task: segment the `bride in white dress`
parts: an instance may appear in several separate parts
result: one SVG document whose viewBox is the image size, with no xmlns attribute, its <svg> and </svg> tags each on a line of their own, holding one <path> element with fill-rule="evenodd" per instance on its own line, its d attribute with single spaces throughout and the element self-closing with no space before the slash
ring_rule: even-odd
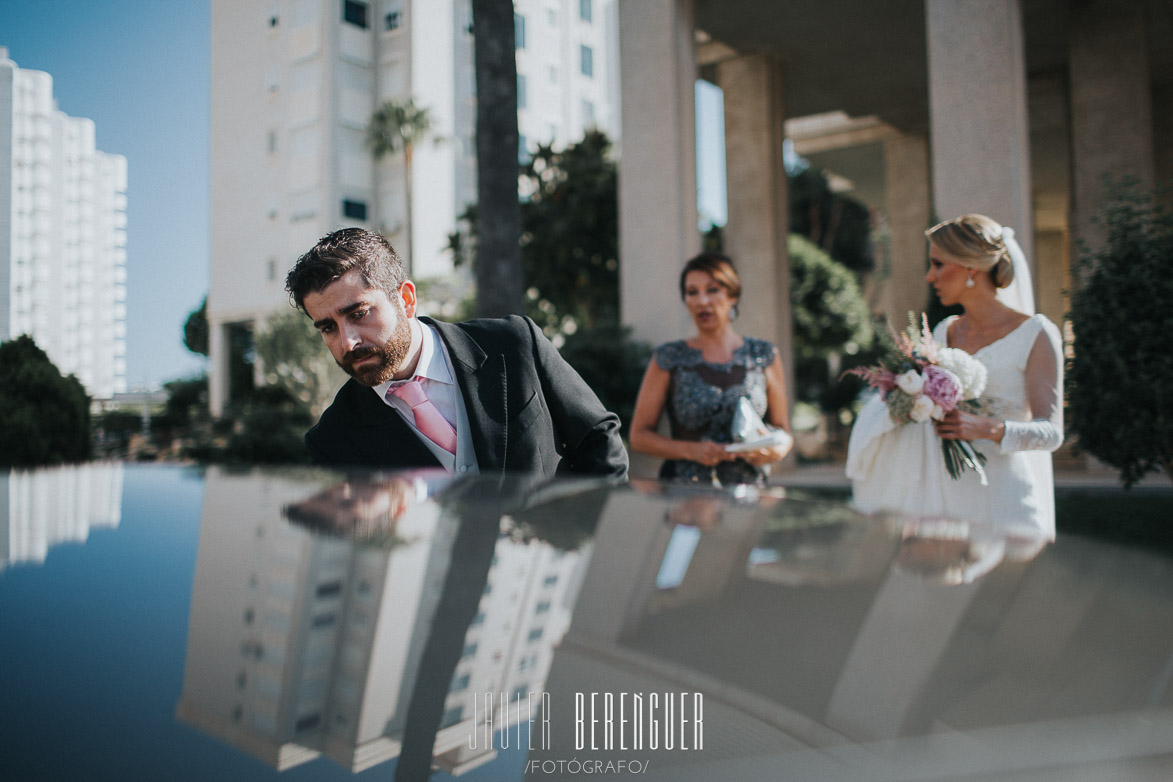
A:
<svg viewBox="0 0 1173 782">
<path fill-rule="evenodd" d="M 936 342 L 972 353 L 988 370 L 987 386 L 980 399 L 984 415 L 953 410 L 942 421 L 896 425 L 877 395 L 865 403 L 850 438 L 846 471 L 853 484 L 855 506 L 864 512 L 891 511 L 917 517 L 943 517 L 990 524 L 1054 538 L 1054 496 L 1051 454 L 1063 441 L 1062 360 L 1060 335 L 1055 325 L 1042 314 L 1035 315 L 1027 265 L 1011 230 L 984 216 L 970 214 L 940 224 L 926 232 L 930 242 L 930 268 L 926 278 L 944 305 L 961 304 L 965 314 L 945 319 L 933 330 Z M 939 438 L 966 439 L 986 458 L 984 484 L 977 472 L 967 471 L 954 481 L 945 469 Z"/>
</svg>

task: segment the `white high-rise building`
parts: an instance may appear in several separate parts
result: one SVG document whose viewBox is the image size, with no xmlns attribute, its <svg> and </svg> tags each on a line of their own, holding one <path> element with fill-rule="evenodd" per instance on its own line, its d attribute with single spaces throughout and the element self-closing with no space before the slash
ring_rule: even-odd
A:
<svg viewBox="0 0 1173 782">
<path fill-rule="evenodd" d="M 0 473 L 0 574 L 15 564 L 43 564 L 52 547 L 67 543 L 86 543 L 91 532 L 100 529 L 116 529 L 121 522 L 123 465 L 116 462 L 92 462 L 84 464 L 29 470 L 6 470 Z"/>
<path fill-rule="evenodd" d="M 314 487 L 284 478 L 259 480 L 212 469 L 208 472 L 190 616 L 183 690 L 175 713 L 181 721 L 241 748 L 282 772 L 324 754 L 355 774 L 399 755 L 404 740 L 413 690 L 438 615 L 461 519 L 440 500 L 413 504 L 394 524 L 394 544 L 381 545 L 313 532 L 283 519 L 289 507 L 306 502 Z M 515 708 L 543 691 L 555 649 L 570 625 L 572 608 L 586 571 L 590 549 L 563 552 L 539 541 L 521 542 L 502 536 L 493 544 L 493 558 L 474 618 L 464 632 L 462 653 L 445 698 L 445 707 L 434 748 L 437 765 L 454 775 L 489 760 L 496 754 L 487 740 L 472 750 L 469 739 L 488 722 L 498 731 L 531 717 Z M 322 500 L 320 491 L 308 500 L 325 514 L 340 508 L 340 497 Z M 492 713 L 486 714 L 484 694 L 493 693 Z M 355 482 L 356 493 L 372 489 Z"/>
<path fill-rule="evenodd" d="M 107 399 L 126 389 L 126 251 L 127 163 L 124 156 L 99 152 L 95 147 L 95 125 L 90 119 L 70 117 L 57 109 L 50 74 L 18 67 L 0 46 L 0 342 L 27 333 L 64 374 L 74 374 L 94 398 Z"/>
<path fill-rule="evenodd" d="M 212 127 L 211 288 L 208 304 L 211 367 L 210 402 L 214 414 L 220 414 L 230 394 L 233 351 L 248 343 L 240 338 L 268 315 L 288 306 L 283 280 L 293 261 L 329 231 L 353 224 L 382 232 L 410 263 L 414 279 L 450 275 L 453 261 L 445 249 L 459 213 L 476 200 L 474 41 L 470 0 L 212 0 Z M 560 146 L 579 140 L 586 129 L 598 126 L 614 138 L 619 129 L 616 0 L 516 0 L 519 132 L 525 148 L 551 141 Z M 411 248 L 407 247 L 407 195 L 404 156 L 396 153 L 376 163 L 365 145 L 365 129 L 372 114 L 384 101 L 409 99 L 431 112 L 432 133 L 413 149 Z"/>
</svg>

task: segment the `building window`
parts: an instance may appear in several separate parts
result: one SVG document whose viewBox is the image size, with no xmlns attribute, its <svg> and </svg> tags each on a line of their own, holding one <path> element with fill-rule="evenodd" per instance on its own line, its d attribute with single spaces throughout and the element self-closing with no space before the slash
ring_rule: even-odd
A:
<svg viewBox="0 0 1173 782">
<path fill-rule="evenodd" d="M 546 577 L 543 582 L 545 586 L 551 586 L 555 584 L 558 580 L 558 575 L 554 574 Z"/>
<path fill-rule="evenodd" d="M 579 7 L 580 19 L 585 22 L 590 23 L 592 20 L 592 0 L 579 0 Z"/>
<path fill-rule="evenodd" d="M 344 199 L 342 204 L 343 216 L 349 219 L 364 221 L 367 219 L 367 205 L 365 201 L 354 200 L 350 199 Z"/>
<path fill-rule="evenodd" d="M 337 596 L 342 592 L 342 584 L 339 580 L 318 585 L 316 592 L 317 597 L 321 598 Z"/>
<path fill-rule="evenodd" d="M 528 634 L 527 640 L 531 642 L 535 641 L 541 638 L 543 634 L 543 628 L 539 628 L 532 629 Z"/>
<path fill-rule="evenodd" d="M 533 670 L 536 666 L 537 658 L 535 654 L 529 654 L 520 661 L 518 668 L 518 673 L 524 673 Z"/>
<path fill-rule="evenodd" d="M 526 30 L 525 19 L 523 15 L 515 13 L 514 17 L 515 23 L 515 49 L 526 49 L 526 39 L 525 34 Z"/>
<path fill-rule="evenodd" d="M 295 732 L 299 732 L 298 733 L 316 728 L 320 722 L 320 714 L 317 713 L 298 718 L 295 724 Z"/>
<path fill-rule="evenodd" d="M 535 614 L 542 614 L 548 612 L 550 608 L 550 601 L 546 600 L 543 600 L 536 605 L 535 610 Z"/>
<path fill-rule="evenodd" d="M 517 74 L 517 109 L 523 109 L 527 108 L 527 104 L 526 77 L 522 74 Z"/>
<path fill-rule="evenodd" d="M 527 137 L 523 134 L 519 134 L 518 141 L 518 157 L 519 163 L 523 165 L 528 163 L 530 160 L 530 156 L 528 150 L 528 142 Z"/>
<path fill-rule="evenodd" d="M 267 134 L 267 146 L 268 154 L 272 155 L 277 152 L 278 136 L 276 130 L 270 130 Z"/>
<path fill-rule="evenodd" d="M 547 23 L 551 26 L 557 26 L 558 22 L 558 13 L 557 9 L 553 8 L 547 8 Z"/>
<path fill-rule="evenodd" d="M 594 127 L 596 122 L 595 117 L 595 108 L 592 101 L 583 99 L 581 107 L 583 126 L 587 128 Z"/>
<path fill-rule="evenodd" d="M 277 260 L 270 258 L 267 263 L 267 279 L 270 281 L 275 281 L 277 274 Z"/>
<path fill-rule="evenodd" d="M 580 45 L 580 70 L 583 76 L 593 77 L 593 51 L 590 46 Z"/>
<path fill-rule="evenodd" d="M 462 659 L 468 658 L 473 656 L 477 653 L 478 645 L 475 641 L 466 645 L 462 653 Z"/>
<path fill-rule="evenodd" d="M 357 0 L 344 0 L 343 11 L 343 20 L 348 23 L 364 29 L 368 28 L 368 16 L 369 8 L 368 4 Z"/>
<path fill-rule="evenodd" d="M 402 12 L 398 10 L 387 12 L 384 18 L 384 27 L 385 31 L 391 31 L 399 29 L 402 24 Z"/>
<path fill-rule="evenodd" d="M 466 673 L 454 677 L 450 687 L 450 692 L 457 692 L 465 690 L 468 688 L 470 681 L 470 674 Z"/>
<path fill-rule="evenodd" d="M 276 28 L 279 23 L 279 19 L 277 15 L 272 15 L 269 19 L 269 28 Z"/>
<path fill-rule="evenodd" d="M 336 622 L 336 614 L 331 613 L 316 616 L 312 618 L 311 623 L 312 627 L 317 628 L 324 628 L 333 626 Z"/>
</svg>

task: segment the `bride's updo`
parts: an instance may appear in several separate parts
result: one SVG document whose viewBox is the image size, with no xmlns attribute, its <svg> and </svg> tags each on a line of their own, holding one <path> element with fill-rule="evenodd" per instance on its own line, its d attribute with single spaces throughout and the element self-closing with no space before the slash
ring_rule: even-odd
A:
<svg viewBox="0 0 1173 782">
<path fill-rule="evenodd" d="M 967 214 L 938 224 L 925 232 L 930 241 L 957 263 L 965 267 L 989 273 L 996 288 L 1008 287 L 1014 279 L 1014 268 L 1003 237 L 1005 228 L 991 218 L 978 214 Z"/>
</svg>

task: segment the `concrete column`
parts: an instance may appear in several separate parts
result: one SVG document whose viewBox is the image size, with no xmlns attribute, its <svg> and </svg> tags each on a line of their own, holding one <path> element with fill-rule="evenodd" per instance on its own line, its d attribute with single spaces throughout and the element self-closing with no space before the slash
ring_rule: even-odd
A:
<svg viewBox="0 0 1173 782">
<path fill-rule="evenodd" d="M 677 292 L 679 272 L 684 263 L 701 249 L 697 210 L 694 88 L 696 77 L 693 0 L 619 0 L 620 59 L 622 91 L 622 145 L 619 167 L 621 306 L 623 323 L 633 326 L 635 337 L 655 343 L 685 336 L 691 324 Z"/>
<path fill-rule="evenodd" d="M 208 326 L 209 336 L 209 404 L 210 414 L 214 417 L 220 417 L 228 400 L 229 390 L 229 345 L 226 336 L 226 324 L 220 321 L 209 320 Z"/>
<path fill-rule="evenodd" d="M 1023 36 L 1019 0 L 926 0 L 933 203 L 936 218 L 944 220 L 966 213 L 982 213 L 1014 229 L 1028 259 L 1033 259 L 1033 244 L 1030 163 Z"/>
<path fill-rule="evenodd" d="M 927 298 L 927 286 L 925 282 L 927 247 L 924 231 L 929 228 L 932 220 L 927 141 L 922 135 L 900 135 L 886 137 L 883 143 L 885 171 L 885 205 L 889 226 L 889 265 L 884 279 L 878 280 L 880 288 L 877 304 L 894 328 L 903 329 L 909 311 L 919 312 L 924 309 Z"/>
<path fill-rule="evenodd" d="M 1069 55 L 1073 169 L 1073 229 L 1076 237 L 1095 247 L 1102 243 L 1101 229 L 1091 221 L 1103 206 L 1103 176 L 1109 173 L 1113 178 L 1137 176 L 1143 189 L 1151 189 L 1154 184 L 1153 122 L 1144 12 L 1141 3 L 1120 3 L 1109 0 L 1086 0 L 1073 5 Z"/>
<path fill-rule="evenodd" d="M 787 177 L 783 162 L 784 88 L 781 64 L 771 58 L 756 55 L 727 60 L 716 65 L 717 83 L 724 91 L 728 219 L 724 235 L 726 251 L 737 266 L 743 285 L 737 329 L 741 334 L 771 340 L 780 351 L 787 374 L 787 386 L 793 401 L 792 318 L 790 303 L 790 274 L 787 247 L 788 223 Z"/>
</svg>

